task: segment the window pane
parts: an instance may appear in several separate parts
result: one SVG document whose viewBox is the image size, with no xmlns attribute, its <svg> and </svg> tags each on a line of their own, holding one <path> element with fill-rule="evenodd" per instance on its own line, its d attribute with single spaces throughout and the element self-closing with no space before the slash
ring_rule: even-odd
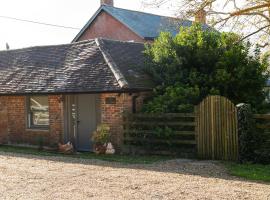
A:
<svg viewBox="0 0 270 200">
<path fill-rule="evenodd" d="M 48 97 L 46 96 L 33 96 L 31 97 L 30 98 L 30 109 L 31 125 L 38 126 L 48 126 L 49 124 L 49 120 L 48 103 Z"/>
</svg>

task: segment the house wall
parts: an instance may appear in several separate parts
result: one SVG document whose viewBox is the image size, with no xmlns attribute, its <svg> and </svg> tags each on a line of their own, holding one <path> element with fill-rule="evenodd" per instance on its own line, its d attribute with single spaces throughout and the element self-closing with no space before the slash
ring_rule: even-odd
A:
<svg viewBox="0 0 270 200">
<path fill-rule="evenodd" d="M 87 40 L 90 39 L 94 39 L 100 37 L 117 40 L 124 41 L 129 41 L 133 40 L 137 42 L 145 42 L 145 40 L 132 31 L 127 27 L 123 24 L 110 15 L 103 11 L 96 17 L 96 18 L 88 28 L 77 41 Z"/>
<path fill-rule="evenodd" d="M 0 144 L 5 143 L 7 142 L 8 138 L 8 120 L 7 103 L 7 98 L 4 97 L 0 97 Z"/>
<path fill-rule="evenodd" d="M 8 143 L 17 144 L 25 144 L 38 145 L 42 139 L 45 146 L 56 146 L 58 142 L 62 142 L 63 126 L 63 106 L 62 99 L 60 95 L 48 95 L 49 105 L 49 119 L 50 121 L 49 130 L 28 129 L 27 124 L 27 120 L 26 96 L 1 96 L 0 99 L 0 143 L 4 144 Z"/>
<path fill-rule="evenodd" d="M 49 105 L 49 119 L 50 121 L 49 130 L 27 129 L 27 117 L 26 96 L 0 96 L 0 144 L 22 144 L 39 145 L 40 138 L 42 138 L 45 146 L 55 147 L 58 142 L 63 142 L 64 127 L 63 96 L 59 95 L 48 95 Z M 100 101 L 100 123 L 104 123 L 110 125 L 112 137 L 112 142 L 118 151 L 119 152 L 123 143 L 123 113 L 127 112 L 131 113 L 133 104 L 132 100 L 135 95 L 136 97 L 136 107 L 138 112 L 142 105 L 143 99 L 150 93 L 134 93 L 130 94 L 126 93 L 121 94 L 117 93 L 104 93 L 99 95 Z M 106 102 L 106 98 L 115 98 L 115 102 L 111 103 Z"/>
<path fill-rule="evenodd" d="M 138 112 L 141 109 L 143 100 L 145 97 L 149 95 L 149 93 L 134 93 L 130 94 L 126 93 L 121 94 L 113 93 L 110 93 L 106 94 L 101 94 L 101 123 L 103 123 L 109 125 L 111 129 L 110 129 L 112 137 L 112 142 L 115 146 L 118 151 L 120 151 L 123 143 L 123 114 L 126 113 L 132 113 L 132 100 L 133 96 L 137 96 L 136 101 L 136 107 Z M 115 98 L 116 100 L 115 104 L 107 104 L 106 102 L 106 98 Z"/>
</svg>

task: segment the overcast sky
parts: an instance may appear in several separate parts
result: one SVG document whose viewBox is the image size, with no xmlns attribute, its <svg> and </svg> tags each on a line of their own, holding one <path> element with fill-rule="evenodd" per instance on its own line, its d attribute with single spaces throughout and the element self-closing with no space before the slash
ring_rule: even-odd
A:
<svg viewBox="0 0 270 200">
<path fill-rule="evenodd" d="M 99 7 L 100 3 L 100 0 L 1 0 L 0 12 L 0 16 L 5 16 L 53 24 L 77 28 L 81 29 Z M 79 31 L 80 30 L 67 29 L 41 25 L 7 19 L 5 19 L 0 17 L 0 48 L 1 50 L 6 48 L 6 41 L 12 49 L 33 46 L 68 43 L 72 40 Z M 115 0 L 115 6 L 128 9 L 137 10 L 164 15 L 173 15 L 166 9 L 161 9 L 145 8 L 142 4 L 142 0 Z"/>
</svg>

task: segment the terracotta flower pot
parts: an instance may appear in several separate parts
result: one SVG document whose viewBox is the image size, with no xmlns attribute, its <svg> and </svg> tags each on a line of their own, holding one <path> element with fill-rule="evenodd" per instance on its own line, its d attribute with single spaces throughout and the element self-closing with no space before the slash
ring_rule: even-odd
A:
<svg viewBox="0 0 270 200">
<path fill-rule="evenodd" d="M 98 144 L 94 144 L 94 150 L 96 154 L 105 154 L 106 152 L 106 146 L 104 144 L 96 143 Z"/>
</svg>

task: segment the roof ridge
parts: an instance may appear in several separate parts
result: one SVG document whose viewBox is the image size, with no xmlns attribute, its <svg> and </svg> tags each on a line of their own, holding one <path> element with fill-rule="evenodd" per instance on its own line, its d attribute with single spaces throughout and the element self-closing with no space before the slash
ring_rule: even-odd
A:
<svg viewBox="0 0 270 200">
<path fill-rule="evenodd" d="M 136 44 L 146 44 L 143 42 L 133 41 L 129 41 L 119 40 L 106 38 L 100 37 L 98 39 L 102 40 L 105 41 L 103 40 L 108 41 L 121 43 Z"/>
<path fill-rule="evenodd" d="M 125 10 L 133 12 L 141 13 L 145 14 L 152 15 L 160 17 L 163 17 L 175 19 L 180 19 L 182 18 L 172 17 L 173 16 L 160 15 L 152 13 L 146 12 L 135 10 L 128 9 L 124 8 L 117 7 L 108 5 L 102 5 L 101 8 L 104 7 L 109 7 L 118 9 Z M 185 20 L 188 21 L 192 21 L 190 20 Z"/>
<path fill-rule="evenodd" d="M 109 67 L 116 79 L 118 83 L 121 88 L 126 88 L 128 87 L 128 83 L 127 81 L 116 64 L 113 60 L 113 59 L 109 53 L 105 50 L 103 46 L 104 44 L 102 39 L 100 38 L 96 38 L 95 41 L 101 52 L 105 60 Z"/>
<path fill-rule="evenodd" d="M 118 10 L 144 14 L 150 16 L 160 17 L 162 20 L 162 18 L 166 18 L 168 20 L 172 20 L 177 21 L 177 20 L 190 23 L 192 22 L 191 20 L 183 19 L 175 17 L 161 15 L 150 13 L 139 11 L 132 10 L 124 8 L 120 8 L 112 6 L 106 5 L 101 5 L 98 9 L 91 17 L 79 32 L 72 41 L 73 42 L 77 41 L 86 30 L 89 26 L 96 18 L 99 14 L 99 13 L 103 11 L 106 12 L 115 18 L 126 26 L 130 29 L 140 37 L 141 37 L 144 39 L 154 39 L 151 37 L 145 37 L 139 33 L 134 30 L 127 24 L 112 14 L 113 10 L 111 9 L 116 9 Z"/>
<path fill-rule="evenodd" d="M 20 48 L 5 50 L 0 50 L 0 53 L 9 52 L 13 52 L 26 50 L 30 50 L 35 48 L 39 48 L 54 47 L 67 46 L 71 46 L 75 44 L 81 44 L 95 41 L 94 39 L 90 39 L 88 40 L 84 40 L 76 42 L 70 43 L 57 44 L 47 45 L 42 45 L 32 46 Z"/>
</svg>

